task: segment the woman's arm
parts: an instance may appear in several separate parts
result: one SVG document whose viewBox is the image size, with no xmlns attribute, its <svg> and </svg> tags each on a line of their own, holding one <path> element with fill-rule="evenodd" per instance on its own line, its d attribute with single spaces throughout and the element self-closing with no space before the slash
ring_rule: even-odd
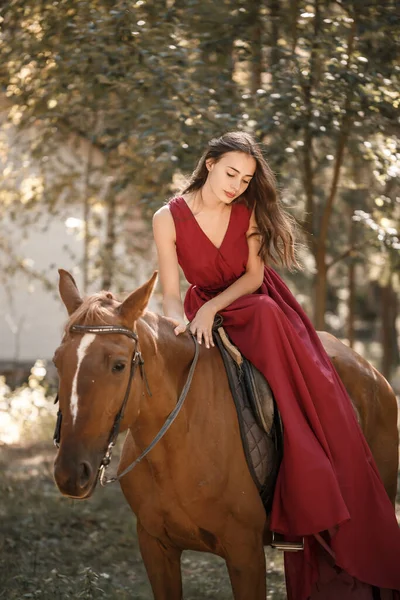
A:
<svg viewBox="0 0 400 600">
<path fill-rule="evenodd" d="M 203 336 L 205 341 L 206 347 L 213 345 L 212 334 L 211 330 L 215 314 L 229 305 L 241 296 L 255 292 L 262 284 L 264 273 L 264 263 L 258 254 L 260 247 L 260 241 L 259 236 L 255 235 L 250 237 L 250 234 L 257 231 L 257 227 L 253 210 L 250 220 L 247 236 L 249 248 L 249 255 L 245 273 L 225 290 L 210 300 L 201 307 L 197 313 L 190 326 L 191 333 L 196 333 L 200 344 Z"/>
<path fill-rule="evenodd" d="M 157 250 L 158 258 L 159 272 L 163 296 L 163 314 L 176 325 L 175 333 L 178 334 L 186 330 L 183 305 L 180 292 L 179 272 L 175 241 L 176 241 L 176 235 L 174 222 L 168 206 L 163 206 L 153 215 L 153 232 Z"/>
</svg>

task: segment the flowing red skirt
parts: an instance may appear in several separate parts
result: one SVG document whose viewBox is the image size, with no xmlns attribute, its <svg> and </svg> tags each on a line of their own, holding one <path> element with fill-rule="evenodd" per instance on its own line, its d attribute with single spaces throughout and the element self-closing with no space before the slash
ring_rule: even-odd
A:
<svg viewBox="0 0 400 600">
<path fill-rule="evenodd" d="M 284 424 L 284 452 L 275 492 L 271 517 L 271 529 L 286 536 L 305 536 L 305 552 L 285 554 L 288 596 L 290 600 L 307 600 L 316 581 L 322 586 L 321 574 L 330 560 L 323 556 L 313 535 L 323 531 L 337 529 L 329 543 L 336 557 L 335 564 L 351 578 L 353 588 L 356 581 L 391 590 L 400 590 L 400 534 L 393 507 L 384 488 L 374 460 L 358 423 L 349 397 L 319 339 L 311 322 L 286 285 L 274 270 L 266 267 L 262 286 L 257 293 L 242 296 L 221 312 L 227 333 L 240 350 L 264 375 L 272 388 Z M 227 287 L 244 272 L 248 254 L 245 232 L 248 225 L 248 209 L 242 205 L 233 206 L 230 223 L 222 245 L 217 249 L 203 232 L 183 199 L 178 197 L 169 204 L 175 222 L 178 259 L 191 285 L 187 292 L 184 303 L 186 316 L 191 320 L 203 304 Z"/>
</svg>

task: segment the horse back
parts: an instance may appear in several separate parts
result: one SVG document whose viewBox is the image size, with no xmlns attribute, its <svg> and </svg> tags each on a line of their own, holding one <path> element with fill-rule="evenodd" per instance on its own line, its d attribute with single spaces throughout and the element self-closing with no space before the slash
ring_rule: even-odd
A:
<svg viewBox="0 0 400 600">
<path fill-rule="evenodd" d="M 397 485 L 399 438 L 397 424 L 397 417 L 398 409 L 396 395 L 386 379 L 365 359 L 349 347 L 327 332 L 318 332 L 319 337 L 349 395 L 357 414 L 364 435 L 374 457 L 379 471 L 388 494 L 394 504 L 395 500 Z"/>
</svg>

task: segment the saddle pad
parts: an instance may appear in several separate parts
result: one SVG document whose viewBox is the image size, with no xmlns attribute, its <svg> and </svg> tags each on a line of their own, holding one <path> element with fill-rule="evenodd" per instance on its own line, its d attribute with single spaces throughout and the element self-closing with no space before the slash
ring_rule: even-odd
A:
<svg viewBox="0 0 400 600">
<path fill-rule="evenodd" d="M 232 356 L 231 349 L 227 350 L 220 336 L 219 328 L 213 330 L 214 341 L 219 349 L 225 366 L 231 391 L 237 411 L 240 432 L 247 463 L 252 477 L 258 489 L 265 508 L 268 513 L 271 509 L 274 489 L 282 455 L 282 434 L 279 414 L 270 387 L 261 373 L 245 358 L 239 364 Z M 224 330 L 222 338 L 227 336 Z"/>
</svg>

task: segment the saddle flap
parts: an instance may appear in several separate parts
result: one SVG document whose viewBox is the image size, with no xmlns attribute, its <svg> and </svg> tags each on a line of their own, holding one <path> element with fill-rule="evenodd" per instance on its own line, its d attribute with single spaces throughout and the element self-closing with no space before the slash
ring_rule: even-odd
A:
<svg viewBox="0 0 400 600">
<path fill-rule="evenodd" d="M 276 408 L 270 387 L 261 373 L 242 356 L 238 348 L 234 346 L 219 323 L 213 330 L 214 340 L 221 353 L 238 417 L 239 428 L 242 440 L 244 452 L 251 475 L 258 489 L 267 513 L 271 511 L 274 487 L 280 464 L 282 451 L 279 413 Z"/>
<path fill-rule="evenodd" d="M 268 435 L 270 435 L 274 422 L 274 413 L 275 409 L 272 391 L 268 383 L 262 374 L 253 364 L 248 361 L 245 361 L 244 369 L 245 373 L 245 380 L 248 387 L 249 399 L 253 409 L 255 417 L 258 423 Z"/>
</svg>

